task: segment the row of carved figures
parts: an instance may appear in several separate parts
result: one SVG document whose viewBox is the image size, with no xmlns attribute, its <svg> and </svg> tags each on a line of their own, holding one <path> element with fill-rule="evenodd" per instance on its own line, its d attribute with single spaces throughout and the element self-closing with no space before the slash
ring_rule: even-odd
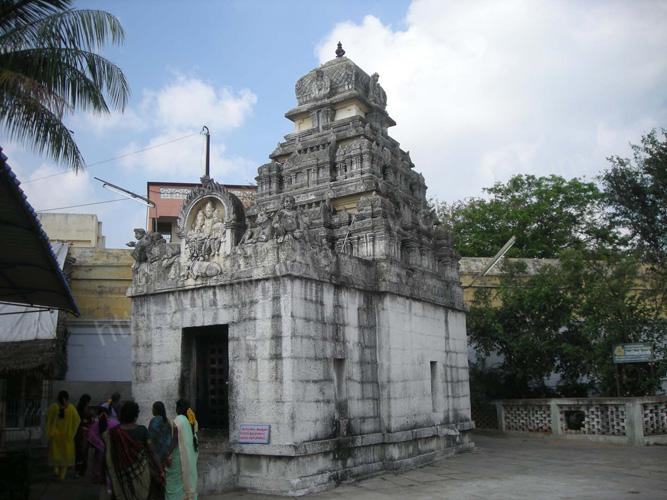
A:
<svg viewBox="0 0 667 500">
<path fill-rule="evenodd" d="M 268 241 L 274 238 L 281 242 L 287 239 L 294 239 L 312 243 L 312 240 L 309 229 L 311 224 L 310 218 L 304 210 L 295 208 L 295 198 L 288 194 L 283 200 L 283 208 L 277 211 L 272 219 L 265 211 L 259 212 L 256 221 L 250 225 L 240 242 L 240 245 L 251 244 Z"/>
<path fill-rule="evenodd" d="M 402 205 L 400 210 L 394 210 L 392 204 L 384 204 L 382 199 L 375 193 L 369 197 L 362 197 L 357 206 L 357 212 L 351 216 L 344 208 L 332 216 L 328 204 L 323 202 L 323 213 L 329 214 L 328 221 L 334 228 L 350 226 L 369 218 L 386 217 L 392 226 L 402 226 L 406 229 L 418 227 L 423 233 L 432 234 L 438 243 L 436 247 L 440 258 L 444 257 L 451 245 L 451 236 L 438 224 L 434 214 L 422 209 L 417 216 L 417 227 L 411 211 L 406 205 Z M 268 241 L 274 239 L 280 242 L 292 239 L 314 244 L 319 244 L 311 233 L 311 218 L 305 209 L 296 207 L 294 196 L 288 195 L 283 198 L 282 208 L 276 211 L 273 217 L 265 211 L 260 211 L 255 221 L 250 224 L 239 243 L 239 247 Z M 222 252 L 222 245 L 226 239 L 226 231 L 218 209 L 209 201 L 205 207 L 197 212 L 191 227 L 185 238 L 185 252 L 186 260 L 191 263 L 208 261 Z M 132 256 L 135 260 L 135 269 L 143 262 L 161 261 L 165 267 L 170 266 L 180 254 L 180 243 L 167 243 L 160 233 L 147 234 L 145 230 L 138 228 L 135 232 L 136 241 L 126 244 L 133 248 Z M 340 251 L 346 252 L 344 243 Z M 396 257 L 401 253 L 397 246 Z"/>
</svg>

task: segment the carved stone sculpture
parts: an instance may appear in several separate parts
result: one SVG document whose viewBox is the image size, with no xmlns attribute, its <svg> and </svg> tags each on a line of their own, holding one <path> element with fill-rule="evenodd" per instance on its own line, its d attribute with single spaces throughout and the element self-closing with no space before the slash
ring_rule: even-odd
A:
<svg viewBox="0 0 667 500">
<path fill-rule="evenodd" d="M 278 211 L 274 217 L 273 227 L 278 242 L 282 242 L 286 239 L 291 238 L 308 242 L 310 241 L 310 235 L 308 231 L 308 227 L 310 222 L 308 218 L 303 212 L 295 208 L 295 198 L 290 195 L 284 197 L 283 202 L 283 208 Z"/>
<path fill-rule="evenodd" d="M 257 216 L 257 220 L 250 226 L 239 243 L 241 245 L 253 244 L 259 242 L 265 242 L 273 238 L 274 233 L 272 217 L 271 219 L 265 211 L 260 211 Z"/>
<path fill-rule="evenodd" d="M 330 79 L 325 75 L 323 71 L 320 70 L 316 72 L 316 76 L 311 89 L 312 94 L 317 98 L 325 97 L 329 94 L 330 88 Z"/>
<path fill-rule="evenodd" d="M 167 243 L 162 234 L 153 231 L 150 235 L 152 241 L 148 250 L 149 254 L 149 262 L 162 262 L 163 267 L 169 267 L 173 264 L 180 254 L 180 244 L 176 243 Z"/>
<path fill-rule="evenodd" d="M 148 261 L 149 255 L 149 250 L 152 244 L 152 239 L 143 228 L 135 228 L 134 231 L 136 242 L 130 241 L 125 245 L 134 249 L 131 254 L 135 261 L 132 267 L 133 269 L 137 269 L 141 263 Z"/>
<path fill-rule="evenodd" d="M 208 256 L 214 256 L 218 254 L 222 243 L 224 242 L 226 235 L 223 222 L 220 218 L 220 213 L 218 209 L 214 209 L 211 216 L 210 225 L 207 227 L 205 221 L 205 234 L 207 239 L 205 243 L 204 254 Z"/>
<path fill-rule="evenodd" d="M 385 92 L 378 82 L 379 78 L 379 73 L 374 73 L 371 77 L 368 96 L 369 100 L 375 104 L 383 108 L 386 106 L 387 100 Z"/>
</svg>

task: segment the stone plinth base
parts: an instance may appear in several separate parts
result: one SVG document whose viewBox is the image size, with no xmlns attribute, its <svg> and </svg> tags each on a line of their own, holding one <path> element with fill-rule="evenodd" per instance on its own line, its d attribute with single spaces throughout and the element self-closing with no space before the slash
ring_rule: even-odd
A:
<svg viewBox="0 0 667 500">
<path fill-rule="evenodd" d="M 386 471 L 396 471 L 412 469 L 458 453 L 472 450 L 475 446 L 466 430 L 457 431 L 456 426 L 442 426 L 411 431 L 412 438 L 405 440 L 401 433 L 375 434 L 319 441 L 296 447 L 291 451 L 303 452 L 296 455 L 268 455 L 259 453 L 235 452 L 229 449 L 222 453 L 208 448 L 201 451 L 199 461 L 199 493 L 208 494 L 233 489 L 287 496 L 301 496 L 329 489 Z M 252 446 L 251 451 L 262 450 L 256 446 Z M 241 444 L 233 448 L 242 448 Z M 426 437 L 418 437 L 420 433 Z"/>
</svg>

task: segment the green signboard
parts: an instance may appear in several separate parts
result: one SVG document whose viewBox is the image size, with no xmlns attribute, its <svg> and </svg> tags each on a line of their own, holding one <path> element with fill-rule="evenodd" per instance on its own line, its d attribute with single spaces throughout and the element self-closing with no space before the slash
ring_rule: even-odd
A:
<svg viewBox="0 0 667 500">
<path fill-rule="evenodd" d="M 613 347 L 613 363 L 626 363 L 647 362 L 654 361 L 652 345 L 647 343 L 632 343 L 628 344 L 615 344 Z"/>
</svg>

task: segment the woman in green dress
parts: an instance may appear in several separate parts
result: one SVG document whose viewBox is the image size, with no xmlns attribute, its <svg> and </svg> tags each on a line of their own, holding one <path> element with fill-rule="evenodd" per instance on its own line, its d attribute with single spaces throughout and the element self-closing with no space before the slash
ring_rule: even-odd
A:
<svg viewBox="0 0 667 500">
<path fill-rule="evenodd" d="M 166 473 L 166 500 L 193 500 L 197 498 L 197 466 L 198 448 L 197 433 L 198 427 L 194 413 L 191 409 L 188 400 L 181 399 L 176 402 L 176 410 L 177 416 L 174 420 L 174 432 L 168 454 Z"/>
</svg>

